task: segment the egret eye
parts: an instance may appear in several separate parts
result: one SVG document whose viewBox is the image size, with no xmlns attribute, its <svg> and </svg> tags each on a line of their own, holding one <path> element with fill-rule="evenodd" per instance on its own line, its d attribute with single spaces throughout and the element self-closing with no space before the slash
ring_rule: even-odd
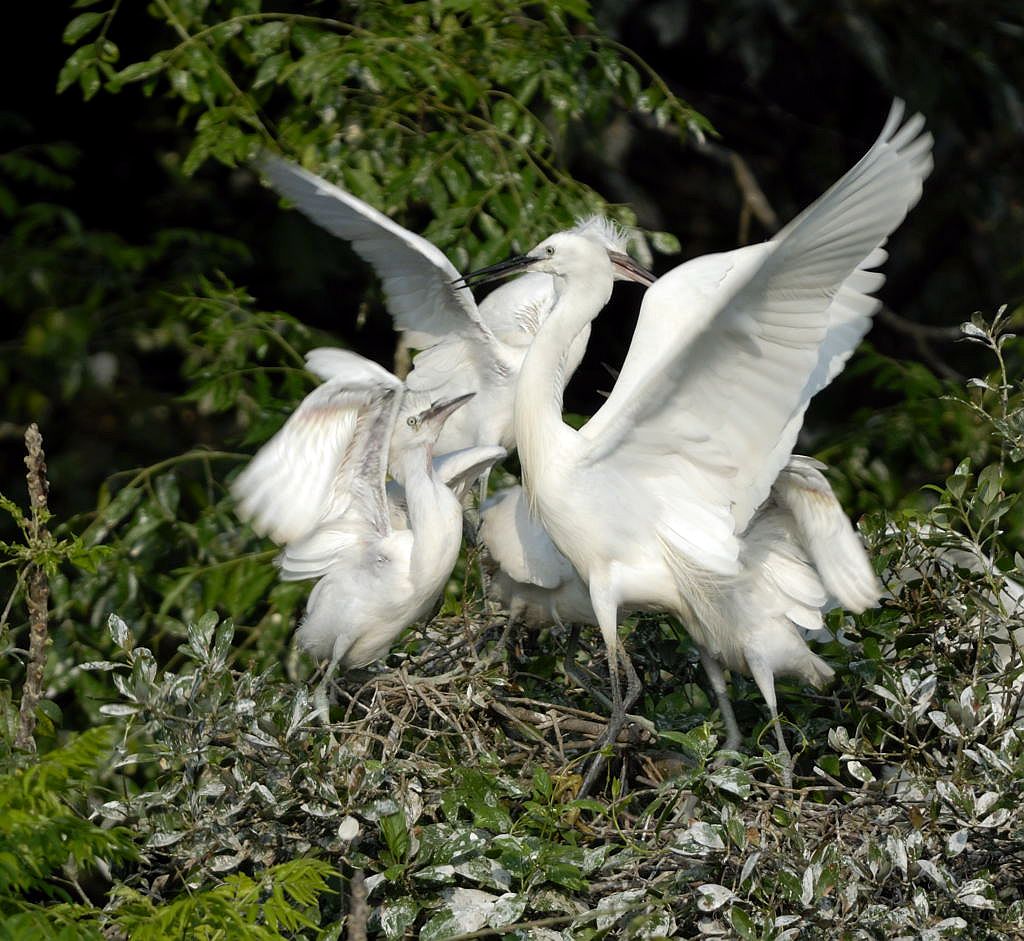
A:
<svg viewBox="0 0 1024 941">
<path fill-rule="evenodd" d="M 554 254 L 555 250 L 554 246 L 546 246 L 545 252 L 547 256 L 551 256 Z"/>
<path fill-rule="evenodd" d="M 411 416 L 406 419 L 408 427 L 415 428 L 418 424 L 418 420 L 415 416 Z"/>
</svg>

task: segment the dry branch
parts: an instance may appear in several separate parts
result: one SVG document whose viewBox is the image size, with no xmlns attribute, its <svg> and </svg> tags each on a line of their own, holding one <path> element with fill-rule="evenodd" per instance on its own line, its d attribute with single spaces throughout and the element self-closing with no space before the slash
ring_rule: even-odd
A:
<svg viewBox="0 0 1024 941">
<path fill-rule="evenodd" d="M 29 568 L 27 580 L 27 604 L 30 629 L 29 657 L 20 706 L 19 725 L 14 745 L 17 749 L 34 752 L 35 712 L 42 695 L 48 640 L 48 612 L 49 587 L 44 567 L 33 562 Z M 37 548 L 49 542 L 49 533 L 45 526 L 48 486 L 42 438 L 37 425 L 32 423 L 25 433 L 27 480 L 31 511 L 29 539 L 31 548 Z"/>
</svg>

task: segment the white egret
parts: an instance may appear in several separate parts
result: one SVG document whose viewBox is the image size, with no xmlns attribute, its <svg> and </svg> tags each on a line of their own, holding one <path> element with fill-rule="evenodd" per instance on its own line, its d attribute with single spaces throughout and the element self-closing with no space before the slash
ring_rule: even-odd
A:
<svg viewBox="0 0 1024 941">
<path fill-rule="evenodd" d="M 460 273 L 435 245 L 402 227 L 352 194 L 283 158 L 264 152 L 254 162 L 276 191 L 293 202 L 312 221 L 350 243 L 357 254 L 372 266 L 382 281 L 387 306 L 397 330 L 404 331 L 408 345 L 420 351 L 406 380 L 409 395 L 401 414 L 414 413 L 430 401 L 475 392 L 475 397 L 446 423 L 435 448 L 440 455 L 472 446 L 500 445 L 511 451 L 515 444 L 512 419 L 515 384 L 527 349 L 555 302 L 554 280 L 546 273 L 531 273 L 492 292 L 478 307 L 469 290 L 452 286 Z M 595 216 L 567 230 L 592 240 L 617 256 L 616 277 L 649 283 L 654 279 L 622 254 L 626 240 L 615 224 Z M 585 353 L 590 326 L 587 322 L 570 345 L 564 376 L 567 382 Z"/>
<path fill-rule="evenodd" d="M 472 393 L 435 403 L 423 411 L 398 421 L 403 384 L 385 369 L 349 351 L 321 349 L 308 354 L 309 367 L 327 380 L 304 400 L 273 439 L 264 446 L 233 484 L 239 516 L 286 545 L 279 561 L 282 579 L 320 578 L 308 600 L 305 617 L 295 636 L 300 647 L 329 663 L 317 695 L 318 712 L 326 719 L 326 689 L 338 665 L 363 666 L 385 655 L 401 630 L 430 613 L 458 559 L 462 532 L 461 502 L 446 482 L 459 489 L 507 453 L 500 447 L 469 449 L 433 462 L 433 449 L 445 420 L 471 398 Z M 389 495 L 386 484 L 390 450 L 392 463 L 401 467 L 403 486 Z"/>
<path fill-rule="evenodd" d="M 931 168 L 931 141 L 918 114 L 902 124 L 903 105 L 896 101 L 875 145 L 845 176 L 768 243 L 688 261 L 658 280 L 646 293 L 629 351 L 609 399 L 579 432 L 562 422 L 563 372 L 570 343 L 607 303 L 612 287 L 612 266 L 606 253 L 587 240 L 563 234 L 550 237 L 527 254 L 466 277 L 474 283 L 516 271 L 537 270 L 554 274 L 558 299 L 525 357 L 516 391 L 514 429 L 531 506 L 557 546 L 586 581 L 609 656 L 613 702 L 608 741 L 614 741 L 636 688 L 632 682 L 624 702 L 618 682 L 619 610 L 647 606 L 676 613 L 701 650 L 705 666 L 721 681 L 721 665 L 750 673 L 746 647 L 733 625 L 741 621 L 750 562 L 745 567 L 742 537 L 789 458 L 809 398 L 827 380 L 830 366 L 821 362 L 833 300 L 843 295 L 846 305 L 869 315 L 877 305 L 869 295 L 883 280 L 867 270 L 885 257 L 878 249 L 920 197 L 923 180 Z M 732 714 L 726 698 L 719 697 L 722 713 Z"/>
</svg>

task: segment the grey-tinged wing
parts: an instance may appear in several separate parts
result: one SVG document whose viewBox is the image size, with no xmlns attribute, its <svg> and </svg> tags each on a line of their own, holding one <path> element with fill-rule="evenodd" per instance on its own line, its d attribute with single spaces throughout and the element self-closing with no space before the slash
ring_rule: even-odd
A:
<svg viewBox="0 0 1024 941">
<path fill-rule="evenodd" d="M 360 199 L 289 160 L 265 151 L 255 159 L 255 165 L 278 193 L 293 202 L 300 211 L 318 225 L 350 243 L 358 255 L 372 266 L 382 281 L 389 311 L 398 330 L 408 331 L 410 345 L 417 348 L 426 347 L 451 334 L 468 335 L 490 343 L 494 336 L 481 318 L 469 288 L 455 288 L 451 283 L 461 276 L 444 253 L 427 240 L 405 229 Z"/>
<path fill-rule="evenodd" d="M 384 490 L 388 449 L 400 402 L 402 384 L 379 365 L 346 350 L 318 349 L 307 355 L 309 369 L 326 380 L 303 400 L 278 433 L 261 449 L 230 487 L 237 502 L 236 512 L 258 532 L 280 543 L 290 543 L 308 536 L 322 520 L 340 516 L 352 507 L 376 533 L 390 532 Z"/>
</svg>

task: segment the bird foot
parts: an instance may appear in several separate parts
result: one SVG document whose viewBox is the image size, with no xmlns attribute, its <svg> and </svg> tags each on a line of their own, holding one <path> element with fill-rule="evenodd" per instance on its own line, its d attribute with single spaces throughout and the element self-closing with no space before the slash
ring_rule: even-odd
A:
<svg viewBox="0 0 1024 941">
<path fill-rule="evenodd" d="M 597 751 L 589 764 L 577 796 L 584 797 L 590 793 L 596 784 L 609 758 L 618 747 L 630 748 L 639 745 L 652 743 L 658 739 L 655 724 L 645 717 L 636 715 L 625 715 L 617 720 L 613 716 L 597 744 Z"/>
</svg>

